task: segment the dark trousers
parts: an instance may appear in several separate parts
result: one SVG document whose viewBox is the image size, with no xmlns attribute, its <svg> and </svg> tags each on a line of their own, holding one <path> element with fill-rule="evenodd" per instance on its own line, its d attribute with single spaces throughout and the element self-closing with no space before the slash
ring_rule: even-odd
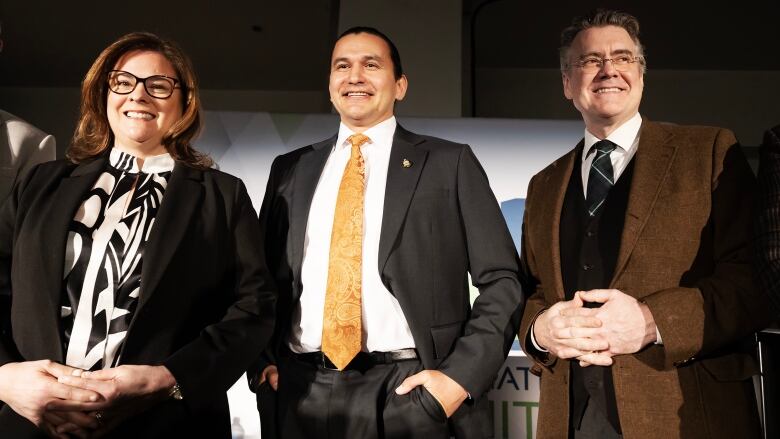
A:
<svg viewBox="0 0 780 439">
<path fill-rule="evenodd" d="M 364 438 L 391 439 L 396 438 L 445 439 L 450 437 L 448 423 L 443 409 L 430 393 L 420 386 L 405 395 L 397 395 L 394 390 L 407 377 L 421 371 L 423 367 L 419 360 L 410 360 L 387 364 L 379 364 L 364 370 L 332 371 L 297 359 L 293 356 L 286 356 L 279 361 L 279 382 L 277 395 L 277 432 L 280 439 L 311 439 Z"/>
<path fill-rule="evenodd" d="M 604 412 L 596 404 L 592 404 L 590 400 L 586 407 L 580 423 L 579 428 L 575 429 L 572 435 L 573 439 L 622 439 L 622 435 L 618 434 L 615 430 Z"/>
</svg>

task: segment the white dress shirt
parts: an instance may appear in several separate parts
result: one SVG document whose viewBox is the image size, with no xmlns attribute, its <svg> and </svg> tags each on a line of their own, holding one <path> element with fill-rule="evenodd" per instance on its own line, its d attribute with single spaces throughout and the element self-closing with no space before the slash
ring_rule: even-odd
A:
<svg viewBox="0 0 780 439">
<path fill-rule="evenodd" d="M 371 139 L 360 147 L 365 164 L 366 180 L 364 211 L 364 228 L 362 262 L 362 350 L 369 352 L 376 351 L 388 351 L 415 347 L 409 326 L 397 300 L 385 287 L 381 281 L 378 268 L 378 253 L 388 166 L 396 122 L 394 116 L 362 132 Z M 336 202 L 343 174 L 351 152 L 351 145 L 346 139 L 355 133 L 342 123 L 339 128 L 338 138 L 323 169 L 311 203 L 307 224 L 301 273 L 303 287 L 300 300 L 294 310 L 289 345 L 292 351 L 300 353 L 319 351 L 321 347 L 324 305 L 327 281 L 330 247 Z"/>
</svg>

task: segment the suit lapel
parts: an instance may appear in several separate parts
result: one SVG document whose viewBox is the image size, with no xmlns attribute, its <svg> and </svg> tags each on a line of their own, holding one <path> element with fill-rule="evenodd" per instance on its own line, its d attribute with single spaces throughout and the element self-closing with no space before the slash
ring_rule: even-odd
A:
<svg viewBox="0 0 780 439">
<path fill-rule="evenodd" d="M 293 178 L 292 203 L 290 226 L 290 236 L 292 252 L 292 268 L 294 279 L 300 279 L 305 237 L 311 202 L 322 172 L 336 140 L 338 136 L 334 136 L 326 140 L 313 145 L 311 151 L 301 156 L 295 170 Z M 294 293 L 296 297 L 300 289 L 294 287 Z"/>
<path fill-rule="evenodd" d="M 82 202 L 85 195 L 92 187 L 100 174 L 104 169 L 109 155 L 105 154 L 97 159 L 87 163 L 79 164 L 60 184 L 53 199 L 56 200 L 45 221 L 41 237 L 41 242 L 47 245 L 46 251 L 41 251 L 44 269 L 40 278 L 43 282 L 42 290 L 48 292 L 53 309 L 50 314 L 59 316 L 63 282 L 65 247 L 68 237 L 69 226 Z M 62 342 L 56 344 L 48 343 L 47 346 L 52 346 L 56 351 L 52 352 L 52 357 L 64 362 L 64 354 L 62 350 Z M 57 334 L 58 340 L 61 334 L 58 328 L 59 320 L 41 319 L 41 326 L 53 322 L 56 326 L 50 331 L 41 330 L 42 333 Z"/>
<path fill-rule="evenodd" d="M 551 293 L 561 300 L 565 297 L 561 270 L 560 247 L 560 219 L 566 192 L 570 181 L 573 177 L 578 151 L 583 147 L 583 140 L 570 152 L 555 162 L 554 166 L 541 176 L 541 181 L 535 183 L 537 187 L 548 188 L 551 192 L 546 195 L 536 196 L 539 203 L 538 220 L 535 227 L 528 232 L 536 235 L 538 242 L 542 244 L 535 247 L 547 253 L 535 255 L 536 261 L 552 261 L 552 275 L 554 283 L 554 289 Z"/>
<path fill-rule="evenodd" d="M 196 209 L 201 203 L 204 189 L 202 184 L 203 172 L 180 163 L 176 162 L 166 189 L 143 253 L 143 261 L 141 277 L 141 292 L 137 309 L 133 317 L 140 315 L 140 310 L 149 299 L 157 287 L 174 253 L 182 240 Z"/>
<path fill-rule="evenodd" d="M 378 268 L 380 273 L 382 272 L 407 212 L 418 181 L 424 166 L 428 151 L 414 147 L 423 142 L 423 138 L 408 131 L 398 125 L 395 132 L 389 161 L 385 191 L 383 213 L 378 254 Z M 407 159 L 412 165 L 408 167 L 402 165 Z"/>
<path fill-rule="evenodd" d="M 653 209 L 663 182 L 667 177 L 678 147 L 670 142 L 671 134 L 657 124 L 643 120 L 639 144 L 634 160 L 634 172 L 621 240 L 620 248 L 611 285 L 612 286 L 624 268 Z"/>
</svg>

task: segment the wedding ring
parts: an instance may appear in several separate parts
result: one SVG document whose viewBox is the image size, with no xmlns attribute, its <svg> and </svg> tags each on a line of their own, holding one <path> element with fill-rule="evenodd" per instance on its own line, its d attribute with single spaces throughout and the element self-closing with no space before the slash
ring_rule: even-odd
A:
<svg viewBox="0 0 780 439">
<path fill-rule="evenodd" d="M 103 423 L 104 414 L 102 411 L 98 411 L 94 413 L 94 416 L 99 425 L 102 426 L 104 422 Z"/>
</svg>

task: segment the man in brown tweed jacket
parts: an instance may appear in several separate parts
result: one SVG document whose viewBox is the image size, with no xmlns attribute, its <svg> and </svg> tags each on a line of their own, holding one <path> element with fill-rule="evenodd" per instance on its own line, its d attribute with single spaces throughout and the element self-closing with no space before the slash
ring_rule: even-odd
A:
<svg viewBox="0 0 780 439">
<path fill-rule="evenodd" d="M 577 20 L 562 33 L 561 63 L 564 93 L 581 113 L 585 124 L 584 139 L 570 152 L 537 174 L 529 184 L 523 231 L 523 264 L 530 295 L 518 335 L 525 350 L 534 359 L 542 380 L 537 438 L 745 438 L 759 437 L 760 429 L 751 376 L 759 372 L 748 336 L 768 323 L 767 301 L 752 284 L 749 249 L 754 178 L 733 134 L 725 129 L 654 123 L 638 114 L 644 83 L 645 60 L 635 17 L 614 11 L 601 11 Z"/>
</svg>

